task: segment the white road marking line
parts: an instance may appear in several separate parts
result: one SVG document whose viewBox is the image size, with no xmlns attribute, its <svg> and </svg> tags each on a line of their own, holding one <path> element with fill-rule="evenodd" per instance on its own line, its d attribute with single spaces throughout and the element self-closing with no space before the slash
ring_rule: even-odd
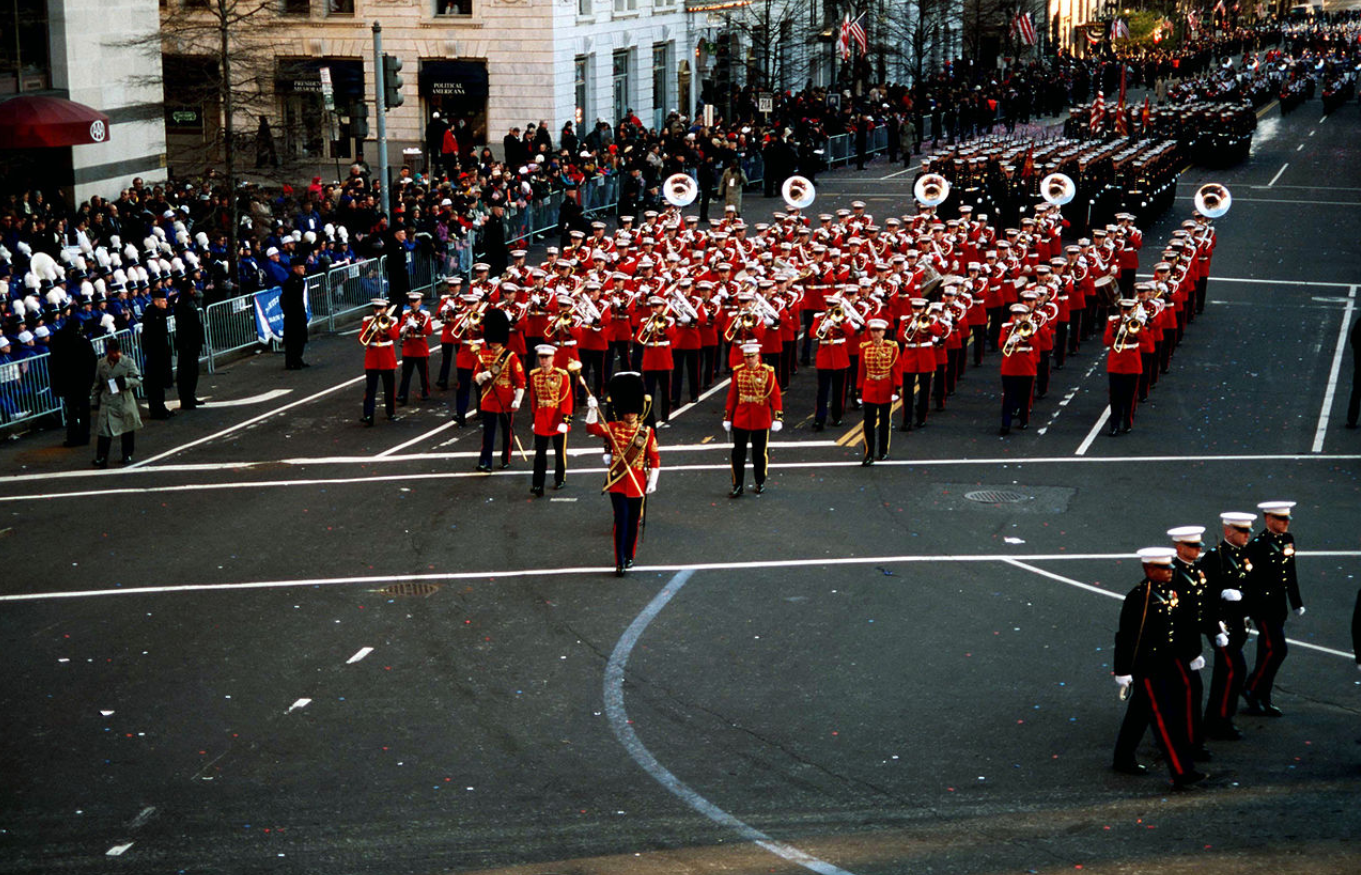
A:
<svg viewBox="0 0 1361 875">
<path fill-rule="evenodd" d="M 37 601 L 132 595 L 158 595 L 179 593 L 357 585 L 370 586 L 404 583 L 613 574 L 613 565 L 451 572 L 296 579 L 215 584 L 196 584 L 0 595 L 0 602 Z M 1111 561 L 1138 558 L 1135 553 L 1096 553 L 1086 554 L 1050 553 L 1046 554 L 960 554 L 851 557 L 777 558 L 735 562 L 660 564 L 635 566 L 634 572 L 722 571 L 845 566 L 897 563 L 987 563 L 1014 559 L 1028 561 Z M 1361 550 L 1301 550 L 1298 556 L 1324 558 L 1361 558 Z"/>
<path fill-rule="evenodd" d="M 133 846 L 134 842 L 130 842 L 112 847 L 106 852 L 106 856 L 120 856 Z"/>
<path fill-rule="evenodd" d="M 444 472 L 335 478 L 318 478 L 272 481 L 245 481 L 221 483 L 197 483 L 147 487 L 124 487 L 26 495 L 0 495 L 0 503 L 59 499 L 204 491 L 395 483 L 495 477 L 525 477 L 530 471 L 521 468 L 487 473 L 472 471 Z M 892 467 L 986 466 L 999 465 L 1017 467 L 1028 464 L 1099 463 L 1288 461 L 1361 461 L 1359 454 L 1253 454 L 1237 456 L 1156 456 L 1088 457 L 1084 456 L 1025 458 L 887 460 L 875 463 L 875 468 Z M 861 466 L 860 460 L 770 463 L 771 470 L 818 469 Z M 670 472 L 730 471 L 730 463 L 719 464 L 668 465 L 665 469 Z M 603 466 L 574 469 L 573 474 L 605 474 Z M 718 444 L 719 449 L 730 449 L 730 444 Z"/>
<path fill-rule="evenodd" d="M 376 458 L 383 458 L 393 455 L 406 448 L 425 441 L 430 438 L 457 425 L 455 420 L 451 419 L 428 432 L 418 436 L 377 454 Z"/>
<path fill-rule="evenodd" d="M 1331 410 L 1334 400 L 1344 352 L 1347 344 L 1348 332 L 1351 327 L 1352 315 L 1354 309 L 1357 286 L 1353 285 L 1350 289 L 1340 328 L 1324 397 L 1313 442 L 1312 453 L 1322 453 Z"/>
<path fill-rule="evenodd" d="M 1310 131 L 1308 137 L 1313 137 L 1316 133 L 1316 129 Z"/>
<path fill-rule="evenodd" d="M 292 393 L 294 389 L 281 388 L 264 392 L 254 396 L 236 399 L 213 401 L 210 406 L 214 409 L 225 407 L 246 406 L 270 401 Z M 206 394 L 202 400 L 207 401 L 214 397 Z"/>
<path fill-rule="evenodd" d="M 346 664 L 354 664 L 362 660 L 374 650 L 374 647 L 367 646 L 362 648 L 347 660 Z"/>
<path fill-rule="evenodd" d="M 301 698 L 296 700 L 285 713 L 290 713 L 296 710 L 304 708 L 313 701 L 309 698 Z"/>
<path fill-rule="evenodd" d="M 1119 600 L 1123 600 L 1126 595 L 1100 588 L 1036 567 L 1014 559 L 1006 559 L 1006 563 L 1014 566 L 1081 589 Z M 1312 650 L 1353 660 L 1355 656 L 1351 653 L 1295 639 L 1286 638 L 1288 644 Z M 1258 634 L 1256 630 L 1251 630 L 1252 635 Z"/>
<path fill-rule="evenodd" d="M 217 432 L 200 438 L 147 459 L 132 464 L 127 468 L 139 468 L 147 466 L 152 463 L 240 430 L 265 419 L 362 381 L 365 377 L 361 375 L 314 394 L 266 412 Z"/>
<path fill-rule="evenodd" d="M 770 837 L 714 804 L 686 784 L 660 763 L 638 737 L 624 704 L 624 677 L 629 656 L 649 625 L 693 575 L 692 569 L 678 572 L 635 618 L 616 644 L 606 666 L 603 687 L 604 709 L 614 735 L 630 756 L 650 777 L 692 809 L 721 826 L 732 829 L 743 838 L 790 862 L 821 875 L 850 875 L 844 870 Z"/>
<path fill-rule="evenodd" d="M 708 390 L 702 393 L 698 398 L 696 403 L 688 403 L 671 412 L 670 418 L 674 419 L 694 407 L 698 402 L 702 402 L 718 392 L 727 388 L 731 381 L 731 378 L 727 378 L 716 384 Z"/>
<path fill-rule="evenodd" d="M 1289 165 L 1289 162 L 1285 162 L 1268 184 L 1268 188 L 1274 186 L 1277 181 Z"/>
<path fill-rule="evenodd" d="M 1297 152 L 1302 151 L 1303 147 L 1304 149 L 1304 144 L 1302 143 L 1297 146 Z"/>
<path fill-rule="evenodd" d="M 920 168 L 920 164 L 918 164 L 878 178 L 878 181 L 890 180 L 907 173 L 912 172 Z"/>
<path fill-rule="evenodd" d="M 1109 404 L 1107 404 L 1101 414 L 1094 426 L 1080 445 L 1075 454 L 1080 457 L 1084 456 L 1111 416 L 1111 409 Z"/>
<path fill-rule="evenodd" d="M 134 829 L 139 828 L 147 823 L 156 810 L 155 806 L 147 806 L 141 810 L 137 816 L 130 822 L 129 829 Z"/>
</svg>

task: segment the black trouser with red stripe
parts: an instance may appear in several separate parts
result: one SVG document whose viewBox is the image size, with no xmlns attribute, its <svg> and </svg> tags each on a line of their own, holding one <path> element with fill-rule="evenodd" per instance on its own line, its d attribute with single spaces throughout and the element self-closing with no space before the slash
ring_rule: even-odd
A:
<svg viewBox="0 0 1361 875">
<path fill-rule="evenodd" d="M 1259 632 L 1255 665 L 1244 686 L 1244 691 L 1250 694 L 1262 705 L 1271 704 L 1275 677 L 1287 655 L 1288 649 L 1284 633 L 1283 620 L 1267 620 L 1254 617 L 1253 621 Z"/>
<path fill-rule="evenodd" d="M 1131 429 L 1135 404 L 1135 391 L 1141 374 L 1109 373 L 1111 415 L 1114 426 L 1121 429 Z"/>
<path fill-rule="evenodd" d="M 1204 714 L 1204 723 L 1213 729 L 1226 727 L 1237 713 L 1239 698 L 1247 673 L 1243 649 L 1247 636 L 1239 620 L 1237 633 L 1230 632 L 1229 644 L 1224 647 L 1215 647 L 1215 659 L 1209 695 Z"/>
<path fill-rule="evenodd" d="M 634 557 L 644 499 L 640 496 L 635 498 L 627 497 L 623 492 L 609 492 L 614 515 L 613 535 L 616 566 L 621 566 Z"/>
<path fill-rule="evenodd" d="M 429 356 L 404 356 L 402 362 L 402 377 L 397 395 L 400 403 L 407 403 L 412 373 L 416 372 L 420 379 L 422 398 L 428 397 L 430 393 Z"/>
<path fill-rule="evenodd" d="M 1152 728 L 1157 743 L 1164 753 L 1174 780 L 1192 770 L 1185 711 L 1186 687 L 1177 663 L 1149 676 L 1135 675 L 1127 711 L 1117 738 L 1114 757 L 1115 765 L 1129 764 L 1137 761 L 1136 752 L 1146 730 Z"/>
<path fill-rule="evenodd" d="M 1190 749 L 1195 750 L 1204 744 L 1202 709 L 1204 698 L 1204 687 L 1201 672 L 1189 669 L 1189 660 L 1179 665 L 1180 673 L 1183 683 L 1185 700 L 1184 711 L 1187 735 Z"/>
</svg>

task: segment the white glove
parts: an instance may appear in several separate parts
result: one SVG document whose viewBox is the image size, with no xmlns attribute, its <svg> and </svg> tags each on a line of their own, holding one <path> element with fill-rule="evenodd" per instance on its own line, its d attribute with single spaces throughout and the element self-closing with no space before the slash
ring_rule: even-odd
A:
<svg viewBox="0 0 1361 875">
<path fill-rule="evenodd" d="M 593 410 L 598 409 L 599 405 L 598 400 L 594 396 L 590 396 L 587 400 L 587 407 Z"/>
<path fill-rule="evenodd" d="M 783 422 L 778 420 L 772 422 L 771 427 L 771 432 L 777 433 L 781 431 L 783 427 Z"/>
<path fill-rule="evenodd" d="M 688 316 L 681 316 L 678 320 L 679 324 L 686 325 L 690 324 L 691 320 Z"/>
<path fill-rule="evenodd" d="M 1230 639 L 1226 633 L 1221 632 L 1215 636 L 1214 643 L 1216 647 L 1227 647 Z"/>
<path fill-rule="evenodd" d="M 1237 602 L 1241 601 L 1242 597 L 1241 591 L 1233 588 L 1228 588 L 1221 591 L 1221 599 L 1228 602 Z"/>
<path fill-rule="evenodd" d="M 1194 671 L 1199 671 L 1205 667 L 1206 661 L 1203 656 L 1198 656 L 1189 664 L 1189 668 Z"/>
<path fill-rule="evenodd" d="M 560 423 L 557 428 L 557 432 L 564 435 L 569 432 L 569 427 L 567 423 Z"/>
<path fill-rule="evenodd" d="M 511 407 L 512 411 L 516 411 L 520 408 L 525 389 L 520 388 L 516 388 Z"/>
<path fill-rule="evenodd" d="M 1114 677 L 1116 684 L 1122 687 L 1127 687 L 1131 685 L 1133 681 L 1132 675 L 1119 675 Z"/>
<path fill-rule="evenodd" d="M 652 494 L 656 492 L 660 472 L 660 468 L 653 468 L 649 473 L 648 482 L 646 488 L 646 494 Z"/>
<path fill-rule="evenodd" d="M 893 394 L 891 397 L 891 402 L 895 403 L 899 401 L 901 397 L 897 394 Z"/>
<path fill-rule="evenodd" d="M 611 465 L 612 461 L 612 453 L 607 452 L 602 455 L 602 459 L 603 463 L 607 468 Z"/>
<path fill-rule="evenodd" d="M 732 428 L 732 422 L 728 420 L 724 420 L 722 423 L 723 431 L 730 433 Z"/>
<path fill-rule="evenodd" d="M 489 371 L 484 371 L 479 373 L 474 377 L 475 381 L 479 386 L 484 385 L 487 381 L 491 379 L 491 375 Z"/>
<path fill-rule="evenodd" d="M 1300 607 L 1296 609 L 1295 613 L 1299 616 L 1303 616 L 1307 610 L 1304 606 L 1300 606 Z"/>
</svg>

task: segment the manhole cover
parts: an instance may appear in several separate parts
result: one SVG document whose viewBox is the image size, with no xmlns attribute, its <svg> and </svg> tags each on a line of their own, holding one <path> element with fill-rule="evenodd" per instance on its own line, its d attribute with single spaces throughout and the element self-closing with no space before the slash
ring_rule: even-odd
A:
<svg viewBox="0 0 1361 875">
<path fill-rule="evenodd" d="M 1031 496 L 1017 492 L 1002 490 L 978 490 L 965 493 L 964 497 L 968 500 L 983 503 L 995 504 L 1000 503 L 1018 503 L 1030 500 Z"/>
<path fill-rule="evenodd" d="M 391 596 L 412 596 L 427 597 L 440 590 L 443 585 L 435 583 L 421 583 L 397 583 L 381 588 L 378 593 Z"/>
</svg>

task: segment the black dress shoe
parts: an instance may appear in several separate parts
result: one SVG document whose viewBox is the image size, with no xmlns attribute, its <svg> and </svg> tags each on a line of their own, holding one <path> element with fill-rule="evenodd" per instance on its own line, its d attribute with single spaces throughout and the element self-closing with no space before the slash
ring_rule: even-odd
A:
<svg viewBox="0 0 1361 875">
<path fill-rule="evenodd" d="M 437 381 L 436 386 L 442 390 L 447 390 L 448 386 L 447 382 Z"/>
<path fill-rule="evenodd" d="M 625 567 L 621 564 L 617 564 L 615 568 L 615 576 L 621 578 L 625 576 Z"/>
<path fill-rule="evenodd" d="M 541 487 L 531 487 L 530 493 L 538 497 L 543 497 L 544 493 L 544 489 Z"/>
<path fill-rule="evenodd" d="M 553 488 L 555 491 L 565 488 L 565 481 L 558 481 L 554 483 Z"/>
<path fill-rule="evenodd" d="M 1138 776 L 1147 774 L 1148 770 L 1146 766 L 1134 761 L 1127 762 L 1117 762 L 1112 765 L 1112 769 L 1119 773 Z"/>
<path fill-rule="evenodd" d="M 820 422 L 815 422 L 813 425 L 811 430 L 814 432 L 822 432 L 825 428 L 824 423 Z"/>
<path fill-rule="evenodd" d="M 862 459 L 861 465 L 865 467 L 871 466 L 874 461 L 872 457 L 867 456 Z"/>
<path fill-rule="evenodd" d="M 1242 732 L 1235 726 L 1231 723 L 1218 724 L 1210 725 L 1205 728 L 1205 732 L 1207 737 L 1214 740 L 1240 740 L 1243 736 Z"/>
<path fill-rule="evenodd" d="M 103 469 L 108 467 L 108 463 L 107 458 L 97 458 L 91 461 L 92 466 Z"/>
<path fill-rule="evenodd" d="M 912 431 L 912 427 L 909 423 L 904 423 L 899 426 L 897 430 L 903 433 L 907 433 Z"/>
<path fill-rule="evenodd" d="M 1212 761 L 1213 757 L 1210 751 L 1202 745 L 1192 750 L 1191 754 L 1193 761 L 1202 762 Z"/>
<path fill-rule="evenodd" d="M 1109 436 L 1116 437 L 1119 433 L 1119 429 L 1118 425 L 1113 423 L 1110 427 L 1108 432 Z"/>
<path fill-rule="evenodd" d="M 364 416 L 359 420 L 366 426 L 371 428 L 374 424 L 374 418 L 371 416 Z"/>
<path fill-rule="evenodd" d="M 626 559 L 624 565 L 626 569 L 630 569 L 634 567 L 634 561 L 631 557 L 630 559 Z"/>
<path fill-rule="evenodd" d="M 401 418 L 401 416 L 396 414 L 387 414 L 385 418 L 389 421 L 399 421 Z"/>
<path fill-rule="evenodd" d="M 511 467 L 511 463 L 507 461 L 503 461 L 500 465 L 500 470 L 506 470 Z"/>
<path fill-rule="evenodd" d="M 887 453 L 882 453 L 877 456 L 877 461 L 886 461 L 889 457 Z"/>
<path fill-rule="evenodd" d="M 839 417 L 831 422 L 832 427 L 839 427 L 842 425 L 842 421 Z"/>
<path fill-rule="evenodd" d="M 132 464 L 134 460 L 133 456 L 129 455 L 124 455 L 120 460 L 120 464 L 125 465 Z"/>
<path fill-rule="evenodd" d="M 759 495 L 764 493 L 765 489 L 763 482 L 755 485 L 755 492 Z"/>
<path fill-rule="evenodd" d="M 1004 437 L 1010 434 L 1010 428 L 1004 426 L 999 429 L 999 435 Z"/>
<path fill-rule="evenodd" d="M 1028 421 L 1023 421 L 1018 426 L 1020 430 L 1026 430 L 1030 427 Z"/>
<path fill-rule="evenodd" d="M 729 497 L 734 499 L 739 498 L 743 496 L 743 488 L 741 485 L 733 487 L 729 494 Z"/>
<path fill-rule="evenodd" d="M 174 412 L 167 409 L 162 411 L 152 412 L 149 416 L 150 419 L 157 420 L 168 420 L 174 416 Z"/>
<path fill-rule="evenodd" d="M 1177 789 L 1186 789 L 1204 780 L 1209 777 L 1207 773 L 1196 770 L 1192 770 L 1185 773 L 1173 781 L 1174 785 Z"/>
<path fill-rule="evenodd" d="M 1283 712 L 1280 708 L 1269 702 L 1260 703 L 1260 709 L 1265 716 L 1274 717 L 1283 717 Z"/>
<path fill-rule="evenodd" d="M 491 473 L 492 470 L 490 466 L 480 464 L 476 466 L 476 472 L 487 473 Z"/>
</svg>

